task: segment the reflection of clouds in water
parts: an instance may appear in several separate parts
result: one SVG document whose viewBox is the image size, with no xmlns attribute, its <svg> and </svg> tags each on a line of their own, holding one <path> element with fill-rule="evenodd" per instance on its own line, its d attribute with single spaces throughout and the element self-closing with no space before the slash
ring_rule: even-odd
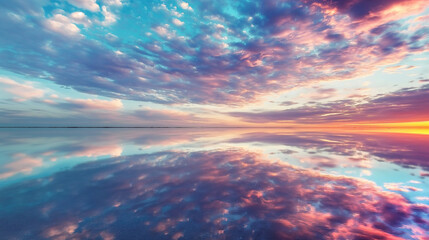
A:
<svg viewBox="0 0 429 240">
<path fill-rule="evenodd" d="M 210 149 L 228 146 L 239 146 L 253 147 L 255 142 L 269 144 L 278 148 L 280 145 L 302 149 L 312 156 L 298 156 L 302 166 L 327 170 L 340 167 L 345 168 L 362 168 L 362 175 L 366 176 L 371 174 L 368 169 L 372 169 L 374 160 L 380 160 L 397 164 L 406 168 L 420 167 L 427 172 L 420 173 L 422 177 L 429 176 L 429 161 L 427 161 L 429 154 L 429 135 L 421 135 L 376 133 L 369 134 L 306 132 L 254 132 L 255 130 L 239 130 L 220 132 L 216 130 L 208 130 L 170 129 L 166 130 L 154 129 L 137 130 L 133 129 L 108 130 L 102 129 L 81 129 L 71 131 L 52 129 L 34 129 L 30 131 L 12 131 L 4 130 L 0 131 L 0 144 L 7 147 L 0 149 L 0 156 L 3 160 L 0 164 L 0 173 L 4 179 L 15 176 L 27 176 L 21 173 L 32 174 L 42 167 L 49 167 L 52 161 L 62 162 L 66 159 L 86 158 L 93 159 L 109 156 L 113 157 L 121 155 L 133 154 L 139 151 L 155 151 L 178 148 L 195 147 L 199 149 Z M 6 166 L 13 161 L 13 155 L 19 152 L 35 158 L 42 158 L 42 164 L 33 166 L 35 171 L 16 171 Z M 283 153 L 290 155 L 298 152 L 287 150 L 283 149 Z M 130 148 L 137 151 L 130 152 Z"/>
<path fill-rule="evenodd" d="M 363 168 L 367 167 L 368 162 L 364 162 L 370 157 L 376 157 L 381 160 L 394 163 L 406 168 L 410 168 L 421 167 L 424 171 L 429 171 L 429 163 L 428 159 L 429 153 L 429 135 L 398 134 L 382 133 L 362 134 L 340 133 L 308 133 L 304 132 L 300 133 L 288 133 L 282 134 L 258 132 L 244 134 L 229 141 L 233 143 L 254 142 L 260 142 L 270 144 L 281 144 L 287 146 L 294 146 L 310 151 L 314 151 L 319 154 L 323 151 L 329 153 L 333 153 L 342 156 L 350 156 L 349 160 L 356 163 L 355 166 Z M 323 167 L 334 167 L 338 165 L 338 161 L 334 161 L 325 157 L 324 161 L 319 161 Z M 344 163 L 344 158 L 339 162 Z M 323 162 L 328 165 L 323 166 Z M 426 175 L 423 172 L 422 176 Z"/>
<path fill-rule="evenodd" d="M 119 156 L 121 155 L 123 150 L 121 146 L 117 145 L 100 146 L 94 145 L 93 146 L 89 145 L 83 145 L 79 146 L 74 146 L 74 148 L 69 148 L 66 152 L 63 147 L 62 151 L 68 155 L 64 156 L 68 158 L 71 157 L 91 157 L 108 156 L 106 155 L 113 156 Z"/>
<path fill-rule="evenodd" d="M 101 146 L 86 144 L 87 145 L 81 144 L 77 145 L 69 145 L 56 149 L 56 151 L 50 151 L 44 152 L 40 154 L 36 157 L 32 157 L 24 153 L 19 153 L 13 154 L 9 162 L 4 163 L 4 165 L 0 165 L 0 179 L 6 179 L 21 173 L 30 174 L 35 168 L 40 167 L 44 165 L 46 161 L 57 161 L 58 159 L 82 157 L 95 158 L 103 156 L 112 156 L 110 157 L 120 156 L 123 150 L 121 146 L 117 145 L 111 145 Z"/>
<path fill-rule="evenodd" d="M 32 129 L 28 131 L 13 131 L 1 129 L 0 134 L 0 145 L 7 146 L 4 149 L 0 146 L 0 179 L 5 179 L 19 175 L 24 176 L 34 173 L 33 169 L 45 167 L 54 161 L 62 162 L 63 160 L 81 158 L 95 159 L 108 156 L 115 157 L 122 155 L 124 151 L 124 145 L 140 146 L 140 148 L 146 148 L 158 146 L 160 147 L 190 142 L 195 138 L 201 137 L 207 135 L 202 131 L 196 132 L 179 130 L 175 129 L 167 131 L 156 131 L 148 129 L 143 130 L 129 129 L 111 129 L 107 130 L 101 129 L 73 129 L 73 131 L 61 129 Z M 18 153 L 13 149 L 19 149 Z"/>
<path fill-rule="evenodd" d="M 399 194 L 383 191 L 370 182 L 357 179 L 320 174 L 314 171 L 298 169 L 289 165 L 264 160 L 257 154 L 234 150 L 227 151 L 183 153 L 169 152 L 135 156 L 82 164 L 70 170 L 58 173 L 48 178 L 29 181 L 0 190 L 0 230 L 5 238 L 49 238 L 53 239 L 78 238 L 131 239 L 143 236 L 148 239 L 212 238 L 219 239 L 297 239 L 327 239 L 380 238 L 395 239 L 394 236 L 410 238 L 429 229 L 429 208 L 425 205 L 411 203 Z"/>
<path fill-rule="evenodd" d="M 43 164 L 43 160 L 41 158 L 29 156 L 23 153 L 17 153 L 12 156 L 12 161 L 4 165 L 2 171 L 0 171 L 0 179 L 2 179 L 7 178 L 19 173 L 27 173 L 32 172 L 33 168 L 41 166 Z"/>
</svg>

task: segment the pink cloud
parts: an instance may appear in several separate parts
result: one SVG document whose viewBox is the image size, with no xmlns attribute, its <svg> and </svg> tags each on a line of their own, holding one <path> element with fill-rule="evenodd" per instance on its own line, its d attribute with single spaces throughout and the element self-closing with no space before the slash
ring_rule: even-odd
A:
<svg viewBox="0 0 429 240">
<path fill-rule="evenodd" d="M 393 191 L 404 192 L 408 192 L 413 191 L 413 192 L 417 191 L 421 191 L 423 190 L 412 186 L 407 186 L 402 183 L 385 183 L 384 186 L 387 189 Z"/>
<path fill-rule="evenodd" d="M 74 99 L 66 98 L 66 100 L 70 106 L 70 107 L 79 109 L 88 110 L 101 110 L 112 111 L 122 109 L 123 105 L 121 100 L 117 99 L 111 100 L 88 99 Z"/>
<path fill-rule="evenodd" d="M 3 67 L 13 72 L 46 79 L 82 92 L 118 98 L 167 104 L 184 103 L 243 105 L 259 101 L 269 94 L 284 92 L 290 89 L 324 81 L 341 80 L 368 75 L 387 65 L 396 64 L 410 55 L 428 51 L 424 18 L 418 15 L 428 7 L 426 1 L 381 0 L 377 1 L 358 0 L 348 1 L 315 1 L 311 0 L 289 1 L 266 0 L 268 1 L 245 2 L 238 5 L 228 2 L 223 7 L 237 13 L 233 16 L 226 11 L 220 10 L 215 2 L 206 2 L 204 17 L 199 21 L 188 22 L 180 18 L 184 14 L 176 12 L 182 7 L 181 12 L 190 13 L 191 6 L 186 2 L 181 1 L 171 5 L 161 4 L 150 9 L 157 11 L 165 21 L 160 22 L 155 20 L 143 23 L 144 31 L 156 33 L 133 37 L 110 38 L 107 42 L 105 36 L 115 32 L 100 32 L 99 37 L 82 38 L 78 41 L 63 41 L 65 36 L 77 36 L 91 32 L 81 30 L 76 24 L 89 26 L 85 12 L 62 13 L 51 11 L 39 19 L 51 33 L 46 32 L 6 18 L 17 29 L 27 29 L 9 36 L 4 40 L 15 52 L 4 52 Z M 118 20 L 121 13 L 109 7 L 122 6 L 122 1 L 104 1 L 108 6 L 101 6 L 101 12 L 90 22 L 108 25 Z M 76 6 L 92 11 L 100 10 L 99 1 L 89 0 L 69 0 Z M 26 20 L 25 14 L 19 11 L 21 5 L 9 4 L 10 12 Z M 191 31 L 182 31 L 184 27 L 202 30 L 196 34 Z M 21 39 L 33 39 L 38 41 L 31 44 Z M 37 5 L 38 9 L 31 10 L 42 12 L 44 7 Z M 193 6 L 198 14 L 201 9 L 197 6 Z M 133 11 L 129 17 L 138 18 Z"/>
<path fill-rule="evenodd" d="M 263 123 L 264 122 L 277 122 L 288 121 L 300 123 L 326 123 L 339 122 L 343 123 L 362 122 L 377 122 L 381 123 L 388 122 L 402 122 L 425 121 L 429 119 L 429 111 L 424 107 L 426 102 L 429 101 L 429 85 L 424 85 L 419 88 L 407 88 L 386 94 L 376 96 L 372 98 L 365 98 L 363 102 L 359 99 L 348 99 L 328 102 L 326 103 L 316 103 L 294 108 L 288 108 L 280 111 L 242 112 L 236 112 L 230 113 L 231 116 L 238 117 L 247 122 Z"/>
<path fill-rule="evenodd" d="M 10 93 L 16 97 L 15 100 L 20 101 L 24 101 L 35 98 L 41 98 L 44 96 L 45 92 L 44 90 L 34 87 L 31 82 L 27 82 L 26 84 L 20 83 L 11 79 L 2 77 L 0 77 L 0 85 L 2 85 L 6 88 L 3 90 Z"/>
</svg>

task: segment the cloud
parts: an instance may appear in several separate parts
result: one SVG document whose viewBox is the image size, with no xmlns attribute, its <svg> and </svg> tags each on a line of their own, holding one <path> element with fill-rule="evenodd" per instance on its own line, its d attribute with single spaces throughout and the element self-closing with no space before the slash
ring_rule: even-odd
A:
<svg viewBox="0 0 429 240">
<path fill-rule="evenodd" d="M 102 6 L 102 13 L 104 17 L 104 20 L 100 23 L 104 26 L 108 26 L 111 25 L 117 21 L 118 17 L 112 12 L 111 12 L 109 8 L 105 6 Z"/>
<path fill-rule="evenodd" d="M 357 20 L 376 21 L 380 21 L 382 17 L 385 17 L 387 13 L 407 14 L 407 11 L 419 11 L 416 6 L 424 6 L 424 1 L 416 1 L 415 5 L 409 6 L 407 0 L 383 0 L 375 2 L 372 2 L 364 0 L 357 0 L 347 1 L 336 0 L 332 1 L 309 1 L 312 2 L 317 3 L 321 2 L 320 5 L 325 6 L 341 13 L 345 13 L 353 19 Z"/>
<path fill-rule="evenodd" d="M 8 78 L 0 77 L 0 85 L 2 85 L 5 87 L 3 90 L 10 93 L 11 94 L 16 97 L 15 100 L 20 101 L 24 101 L 35 98 L 41 98 L 45 95 L 45 91 L 41 89 L 39 89 L 33 86 L 31 82 L 27 82 L 26 84 L 19 83 L 13 80 Z"/>
<path fill-rule="evenodd" d="M 108 235 L 120 239 L 128 239 L 136 235 L 143 235 L 151 239 L 173 238 L 179 236 L 187 238 L 242 238 L 277 239 L 281 238 L 308 239 L 337 238 L 351 239 L 358 238 L 380 238 L 396 239 L 422 236 L 427 229 L 428 205 L 414 204 L 399 194 L 385 191 L 370 182 L 353 178 L 323 174 L 309 170 L 299 169 L 284 163 L 273 162 L 257 154 L 235 149 L 227 151 L 185 152 L 164 152 L 86 163 L 50 176 L 49 181 L 33 180 L 0 189 L 0 204 L 14 211 L 1 211 L 0 230 L 5 238 L 23 238 L 27 233 L 36 238 L 95 238 Z M 27 199 L 31 204 L 21 203 L 18 199 Z M 48 191 L 52 194 L 34 194 Z"/>
<path fill-rule="evenodd" d="M 183 26 L 184 24 L 185 23 L 176 18 L 175 17 L 172 21 L 174 25 L 175 24 L 177 26 Z"/>
<path fill-rule="evenodd" d="M 99 6 L 96 2 L 96 0 L 68 0 L 71 4 L 81 8 L 95 12 L 99 11 L 100 10 Z M 115 2 L 117 2 L 116 0 Z"/>
<path fill-rule="evenodd" d="M 143 109 L 135 111 L 135 115 L 144 119 L 154 120 L 153 121 L 166 119 L 171 120 L 178 120 L 188 116 L 190 114 L 186 113 L 177 111 L 167 110 L 146 109 L 145 109 Z"/>
<path fill-rule="evenodd" d="M 389 72 L 393 73 L 399 71 L 405 71 L 410 70 L 416 68 L 416 66 L 412 66 L 400 65 L 394 65 L 396 66 L 392 66 L 385 68 L 384 72 Z"/>
<path fill-rule="evenodd" d="M 152 29 L 154 31 L 160 36 L 166 38 L 166 39 L 170 39 L 175 38 L 175 33 L 170 30 L 170 25 L 166 24 L 162 26 L 157 26 Z M 174 21 L 173 22 L 174 24 Z"/>
<path fill-rule="evenodd" d="M 81 24 L 87 27 L 92 23 L 90 19 L 82 12 L 74 12 L 70 14 L 70 18 L 73 19 L 74 23 Z"/>
<path fill-rule="evenodd" d="M 118 6 L 122 6 L 123 4 L 121 0 L 103 0 L 103 3 L 107 5 Z"/>
<path fill-rule="evenodd" d="M 292 121 L 302 123 L 320 123 L 343 122 L 387 122 L 424 121 L 429 119 L 429 113 L 421 110 L 429 98 L 429 85 L 424 85 L 420 88 L 407 88 L 383 95 L 379 95 L 373 98 L 368 99 L 364 102 L 357 100 L 342 100 L 334 101 L 322 104 L 316 104 L 293 108 L 286 109 L 282 111 L 250 112 L 234 112 L 230 113 L 231 116 L 238 117 L 244 121 L 261 123 L 268 122 Z"/>
<path fill-rule="evenodd" d="M 182 9 L 190 11 L 193 11 L 192 7 L 189 5 L 189 3 L 183 1 L 179 1 L 179 5 Z"/>
<path fill-rule="evenodd" d="M 318 100 L 327 99 L 333 97 L 337 94 L 337 90 L 334 88 L 316 88 L 316 87 L 314 88 L 315 92 L 311 92 L 305 93 L 300 94 L 300 98 L 306 98 L 312 100 Z"/>
<path fill-rule="evenodd" d="M 176 110 L 161 110 L 155 109 L 146 108 L 142 109 L 139 109 L 133 112 L 131 115 L 137 118 L 136 122 L 144 122 L 145 125 L 156 126 L 168 126 L 166 127 L 177 126 L 181 127 L 186 126 L 203 126 L 204 124 L 208 124 L 212 121 L 210 119 L 198 116 L 198 115 Z"/>
<path fill-rule="evenodd" d="M 121 109 L 123 106 L 122 101 L 117 99 L 111 100 L 89 99 L 67 99 L 66 97 L 66 103 L 60 104 L 62 108 L 63 107 L 67 107 L 71 109 L 95 110 L 100 110 L 113 111 Z"/>
<path fill-rule="evenodd" d="M 81 14 L 75 14 L 71 16 L 71 18 L 65 16 L 60 14 L 55 14 L 53 17 L 45 20 L 44 25 L 48 30 L 61 34 L 67 37 L 72 37 L 79 38 L 83 36 L 80 34 L 80 30 L 73 22 L 77 19 L 79 21 L 83 20 L 78 18 Z"/>
<path fill-rule="evenodd" d="M 297 102 L 291 101 L 284 101 L 282 102 L 278 105 L 284 106 L 288 106 L 297 104 Z"/>
<path fill-rule="evenodd" d="M 95 94 L 107 97 L 167 104 L 182 103 L 241 105 L 256 102 L 267 95 L 286 91 L 290 89 L 322 81 L 342 80 L 370 74 L 385 66 L 396 64 L 407 56 L 428 51 L 427 28 L 402 19 L 425 11 L 425 1 L 404 2 L 397 0 L 390 2 L 382 1 L 371 4 L 366 1 L 276 1 L 228 3 L 223 4 L 204 0 L 193 8 L 186 2 L 179 1 L 177 7 L 162 4 L 152 7 L 166 21 L 151 17 L 140 25 L 129 24 L 130 29 L 142 29 L 146 32 L 154 31 L 158 34 L 148 35 L 124 36 L 116 29 L 98 28 L 99 33 L 81 30 L 79 24 L 85 27 L 101 24 L 106 27 L 114 23 L 120 24 L 119 1 L 108 1 L 101 7 L 94 1 L 76 1 L 72 4 L 87 10 L 97 11 L 101 8 L 101 13 L 87 13 L 87 22 L 80 11 L 52 10 L 42 2 L 22 7 L 22 2 L 2 3 L 0 22 L 0 30 L 7 33 L 0 43 L 8 47 L 0 52 L 0 67 L 8 71 L 36 78 L 46 79 L 81 92 Z M 202 17 L 200 21 L 186 21 L 186 26 L 176 26 L 184 22 L 178 8 L 189 10 Z M 139 19 L 141 12 L 130 9 L 128 18 Z M 120 36 L 118 41 L 108 41 L 105 37 L 108 33 Z M 30 19 L 27 21 L 17 21 L 17 19 Z M 133 9 L 132 2 L 127 7 Z M 39 31 L 44 27 L 49 31 Z M 80 41 L 72 41 L 80 36 Z"/>
<path fill-rule="evenodd" d="M 421 191 L 423 190 L 412 186 L 406 186 L 401 183 L 385 183 L 384 186 L 387 189 L 393 191 L 402 192 L 406 192 L 413 191 L 413 192 L 417 191 Z"/>
<path fill-rule="evenodd" d="M 183 13 L 178 12 L 176 7 L 175 6 L 170 9 L 168 9 L 166 5 L 163 3 L 158 6 L 153 7 L 153 10 L 156 11 L 161 11 L 168 14 L 168 15 L 180 18 L 181 17 L 183 16 Z"/>
</svg>

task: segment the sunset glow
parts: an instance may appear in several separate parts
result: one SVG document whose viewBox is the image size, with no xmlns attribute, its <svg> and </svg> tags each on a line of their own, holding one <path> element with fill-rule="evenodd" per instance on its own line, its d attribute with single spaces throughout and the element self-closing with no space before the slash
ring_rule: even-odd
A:
<svg viewBox="0 0 429 240">
<path fill-rule="evenodd" d="M 429 0 L 45 0 L 0 0 L 0 239 L 30 240 L 132 240 L 136 239 L 167 240 L 207 239 L 280 240 L 306 239 L 329 240 L 362 239 L 429 240 Z"/>
</svg>

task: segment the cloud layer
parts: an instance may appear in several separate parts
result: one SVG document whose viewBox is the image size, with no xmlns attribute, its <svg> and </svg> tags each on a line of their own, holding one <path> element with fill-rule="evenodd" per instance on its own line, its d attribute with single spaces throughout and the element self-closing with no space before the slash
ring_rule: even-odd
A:
<svg viewBox="0 0 429 240">
<path fill-rule="evenodd" d="M 247 122 L 264 123 L 291 121 L 299 123 L 321 123 L 344 122 L 399 122 L 424 121 L 429 119 L 429 111 L 424 107 L 429 100 L 429 85 L 425 85 L 420 88 L 408 88 L 386 94 L 382 94 L 364 99 L 352 99 L 333 101 L 326 103 L 317 103 L 295 108 L 289 108 L 279 111 L 243 112 L 233 112 L 229 114 L 232 116 L 237 117 Z"/>
<path fill-rule="evenodd" d="M 279 0 L 230 2 L 192 1 L 169 2 L 144 6 L 134 3 L 123 4 L 119 1 L 94 1 L 72 0 L 56 4 L 34 0 L 28 1 L 19 0 L 1 3 L 0 31 L 2 35 L 0 54 L 0 68 L 28 76 L 50 80 L 62 86 L 72 87 L 78 91 L 115 98 L 167 103 L 242 104 L 258 100 L 264 95 L 315 82 L 349 78 L 372 72 L 385 65 L 395 63 L 409 55 L 424 52 L 428 47 L 428 29 L 424 25 L 424 18 L 417 18 L 413 21 L 400 20 L 420 13 L 428 6 L 425 0 L 407 1 L 402 0 L 369 2 L 365 0 L 341 1 L 283 1 Z M 144 11 L 150 18 L 140 21 L 129 22 L 129 18 L 138 19 Z M 127 27 L 127 36 L 117 28 Z"/>
</svg>

